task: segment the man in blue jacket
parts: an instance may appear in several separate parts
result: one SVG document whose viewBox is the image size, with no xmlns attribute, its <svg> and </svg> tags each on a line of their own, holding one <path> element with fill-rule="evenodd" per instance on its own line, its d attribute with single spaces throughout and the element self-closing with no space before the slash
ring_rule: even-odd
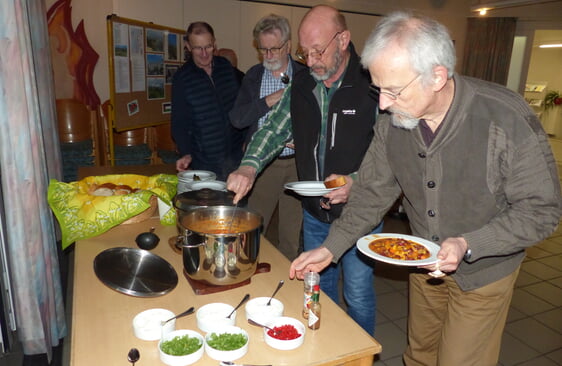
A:
<svg viewBox="0 0 562 366">
<path fill-rule="evenodd" d="M 233 128 L 230 123 L 228 113 L 232 108 L 238 92 L 239 85 L 234 68 L 228 60 L 219 56 L 212 56 L 216 47 L 213 28 L 205 22 L 195 22 L 188 26 L 185 43 L 192 56 L 174 75 L 172 86 L 172 114 L 171 122 L 172 136 L 176 144 L 181 157 L 176 163 L 177 171 L 183 171 L 188 169 L 209 170 L 217 174 L 217 179 L 222 180 L 238 165 L 242 147 L 238 144 L 233 147 Z"/>
<path fill-rule="evenodd" d="M 370 78 L 360 65 L 358 57 L 350 40 L 351 35 L 342 14 L 330 6 L 320 5 L 311 9 L 304 17 L 299 28 L 299 41 L 301 48 L 296 55 L 307 63 L 309 69 L 297 73 L 265 123 L 254 135 L 248 147 L 239 169 L 230 175 L 227 184 L 228 189 L 237 193 L 235 200 L 240 199 L 249 192 L 258 173 L 279 154 L 288 142 L 294 139 L 298 178 L 303 181 L 323 181 L 344 175 L 347 183 L 341 188 L 331 191 L 323 197 L 302 197 L 304 209 L 303 231 L 304 249 L 308 251 L 321 245 L 328 234 L 331 224 L 339 215 L 348 198 L 355 174 L 373 137 L 373 128 L 377 113 L 377 101 L 369 94 Z M 348 314 L 371 335 L 374 331 L 375 317 L 375 295 L 373 281 L 374 277 L 372 264 L 359 254 L 355 248 L 351 248 L 339 260 L 322 271 L 320 286 L 335 302 L 339 302 L 338 286 L 340 270 L 343 270 L 343 295 L 348 307 Z M 382 224 L 375 229 L 380 232 Z"/>
</svg>

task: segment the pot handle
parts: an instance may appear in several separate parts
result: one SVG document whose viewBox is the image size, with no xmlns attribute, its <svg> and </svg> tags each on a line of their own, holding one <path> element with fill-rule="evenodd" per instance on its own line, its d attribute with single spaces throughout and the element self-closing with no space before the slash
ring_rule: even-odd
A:
<svg viewBox="0 0 562 366">
<path fill-rule="evenodd" d="M 177 245 L 177 247 L 186 248 L 195 248 L 200 246 L 204 246 L 206 244 L 204 240 L 203 242 L 195 244 L 181 244 Z M 177 243 L 180 243 L 186 241 L 183 239 L 185 239 L 193 234 L 193 232 L 189 231 L 190 232 L 186 235 L 178 235 L 176 241 L 177 239 Z"/>
</svg>

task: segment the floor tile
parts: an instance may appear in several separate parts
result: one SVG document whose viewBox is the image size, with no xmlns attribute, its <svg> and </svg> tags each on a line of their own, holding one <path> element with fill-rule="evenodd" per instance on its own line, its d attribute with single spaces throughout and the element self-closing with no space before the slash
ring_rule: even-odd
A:
<svg viewBox="0 0 562 366">
<path fill-rule="evenodd" d="M 522 264 L 522 270 L 543 280 L 547 280 L 562 276 L 562 272 L 544 264 L 536 260 L 532 260 L 534 261 L 529 261 Z"/>
<path fill-rule="evenodd" d="M 556 362 L 555 362 L 548 358 L 544 356 L 542 356 L 522 363 L 518 363 L 517 366 L 559 366 L 560 364 Z"/>
<path fill-rule="evenodd" d="M 547 282 L 541 282 L 535 284 L 524 287 L 524 290 L 558 307 L 562 306 L 562 289 Z"/>
<path fill-rule="evenodd" d="M 562 236 L 555 239 L 549 239 L 545 240 L 538 244 L 537 245 L 539 248 L 552 253 L 554 254 L 558 254 L 562 253 L 562 246 L 560 245 Z"/>
<path fill-rule="evenodd" d="M 532 259 L 536 259 L 541 258 L 552 255 L 552 253 L 544 250 L 537 246 L 534 246 L 526 249 L 526 256 Z"/>
<path fill-rule="evenodd" d="M 524 271 L 520 271 L 520 272 L 517 279 L 515 284 L 515 288 L 517 288 L 527 286 L 531 284 L 538 283 L 542 281 L 541 279 L 529 273 Z"/>
<path fill-rule="evenodd" d="M 538 262 L 542 263 L 554 268 L 555 269 L 561 270 L 562 268 L 562 254 L 557 254 L 559 255 L 555 255 L 542 258 L 538 259 Z"/>
<path fill-rule="evenodd" d="M 511 308 L 512 307 L 527 315 L 532 315 L 544 312 L 553 309 L 554 305 L 536 297 L 523 289 L 515 289 L 511 304 Z"/>
<path fill-rule="evenodd" d="M 547 282 L 552 284 L 560 288 L 562 288 L 562 276 L 557 278 L 547 281 Z"/>
<path fill-rule="evenodd" d="M 535 350 L 528 346 L 522 341 L 505 332 L 502 338 L 502 343 L 501 347 L 499 360 L 502 366 L 508 366 L 515 365 L 519 362 L 526 361 L 539 356 L 539 352 Z"/>
<path fill-rule="evenodd" d="M 526 343 L 530 347 L 541 353 L 545 353 L 554 351 L 562 347 L 562 334 L 554 331 L 538 321 L 531 318 L 527 318 L 525 319 L 519 320 L 506 325 L 505 330 L 516 338 Z"/>
<path fill-rule="evenodd" d="M 385 365 L 388 366 L 404 366 L 403 359 L 402 361 L 402 356 L 398 356 L 384 361 Z M 377 364 L 376 366 L 378 366 Z"/>
<path fill-rule="evenodd" d="M 559 333 L 562 333 L 562 309 L 561 307 L 549 311 L 535 315 L 533 317 L 548 327 Z M 561 360 L 562 362 L 562 357 Z"/>
<path fill-rule="evenodd" d="M 528 317 L 528 315 L 523 313 L 512 306 L 510 306 L 510 307 L 507 318 L 506 323 L 509 323 L 518 320 Z"/>
<path fill-rule="evenodd" d="M 377 339 L 382 346 L 382 352 L 380 356 L 380 359 L 386 362 L 386 360 L 395 357 L 402 355 L 406 347 L 406 334 L 399 328 L 395 325 L 391 323 L 386 323 L 377 328 L 375 334 L 375 339 Z"/>
<path fill-rule="evenodd" d="M 407 298 L 406 298 L 398 292 L 394 292 L 392 293 L 384 294 L 377 297 L 377 307 L 378 311 L 385 315 L 385 316 L 391 320 L 402 318 L 407 316 L 408 307 L 407 304 Z"/>
<path fill-rule="evenodd" d="M 555 363 L 556 361 L 558 365 L 562 365 L 562 348 L 559 349 L 553 352 L 549 353 L 546 354 L 546 357 L 554 361 Z"/>
</svg>

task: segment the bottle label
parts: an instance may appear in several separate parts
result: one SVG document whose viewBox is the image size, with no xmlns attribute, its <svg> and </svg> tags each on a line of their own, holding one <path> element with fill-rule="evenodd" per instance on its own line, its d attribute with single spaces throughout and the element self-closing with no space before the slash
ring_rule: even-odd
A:
<svg viewBox="0 0 562 366">
<path fill-rule="evenodd" d="M 308 313 L 310 308 L 310 304 L 312 303 L 312 293 L 306 293 L 305 291 L 304 295 L 303 308 L 303 313 Z"/>
<path fill-rule="evenodd" d="M 308 323 L 308 327 L 312 329 L 315 329 L 315 324 L 319 321 L 319 317 L 312 311 L 309 311 Z"/>
</svg>

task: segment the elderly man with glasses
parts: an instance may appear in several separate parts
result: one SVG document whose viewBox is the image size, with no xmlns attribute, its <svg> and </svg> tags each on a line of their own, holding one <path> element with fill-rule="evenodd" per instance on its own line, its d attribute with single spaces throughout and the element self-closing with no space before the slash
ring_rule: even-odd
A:
<svg viewBox="0 0 562 366">
<path fill-rule="evenodd" d="M 294 75 L 306 67 L 291 58 L 291 31 L 289 21 L 285 17 L 274 14 L 270 14 L 260 19 L 255 26 L 253 32 L 254 42 L 262 62 L 250 68 L 243 81 L 234 107 L 230 113 L 231 123 L 238 129 L 249 128 L 246 140 L 247 144 L 254 132 L 267 120 L 272 108 L 280 99 L 285 89 Z M 285 147 L 278 156 L 263 169 L 258 177 L 248 198 L 248 206 L 262 215 L 265 234 L 277 209 L 278 220 L 278 237 L 271 240 L 284 255 L 291 260 L 295 259 L 299 253 L 300 233 L 302 222 L 302 209 L 300 199 L 283 188 L 286 183 L 298 180 L 295 161 L 295 151 L 290 147 Z"/>
<path fill-rule="evenodd" d="M 239 84 L 234 68 L 228 60 L 219 56 L 213 56 L 216 45 L 213 29 L 207 22 L 194 22 L 189 25 L 184 43 L 192 56 L 174 75 L 172 83 L 172 108 L 171 123 L 172 135 L 180 155 L 176 163 L 177 171 L 190 169 L 215 171 L 219 180 L 224 180 L 229 173 L 236 168 L 242 155 L 242 139 L 236 137 L 236 132 L 230 121 L 228 114 L 234 104 L 239 88 Z"/>
<path fill-rule="evenodd" d="M 562 207 L 559 178 L 554 157 L 539 119 L 520 95 L 500 85 L 456 74 L 454 45 L 445 26 L 429 18 L 398 12 L 381 19 L 365 45 L 361 61 L 369 71 L 379 97 L 380 108 L 389 112 L 381 115 L 375 127 L 375 137 L 365 156 L 344 212 L 333 224 L 329 236 L 320 248 L 302 254 L 291 265 L 289 277 L 301 277 L 310 270 L 318 271 L 352 247 L 367 228 L 378 221 L 401 193 L 413 234 L 427 240 L 435 259 L 411 271 L 409 277 L 408 346 L 403 356 L 406 366 L 495 366 L 498 362 L 502 336 L 516 280 L 527 249 L 551 234 L 559 223 Z"/>
<path fill-rule="evenodd" d="M 377 102 L 370 92 L 370 80 L 367 73 L 363 70 L 350 39 L 351 35 L 340 12 L 330 6 L 320 5 L 311 9 L 304 17 L 299 28 L 299 42 L 301 47 L 297 54 L 310 68 L 296 74 L 264 125 L 254 134 L 239 168 L 230 175 L 227 183 L 228 189 L 237 193 L 235 200 L 240 200 L 251 188 L 257 175 L 271 160 L 276 158 L 288 142 L 293 141 L 295 149 L 298 178 L 302 181 L 322 181 L 344 176 L 347 184 L 322 196 L 302 196 L 304 210 L 303 237 L 305 252 L 320 246 L 328 234 L 331 224 L 340 214 L 347 200 L 356 173 L 373 136 L 373 128 L 377 113 Z M 374 334 L 375 320 L 375 300 L 373 263 L 358 253 L 356 248 L 351 248 L 337 261 L 321 272 L 320 287 L 338 304 L 340 299 L 338 287 L 341 270 L 343 274 L 343 296 L 347 305 L 347 312 L 358 324 L 370 334 Z M 378 222 L 363 233 L 382 230 Z"/>
</svg>

